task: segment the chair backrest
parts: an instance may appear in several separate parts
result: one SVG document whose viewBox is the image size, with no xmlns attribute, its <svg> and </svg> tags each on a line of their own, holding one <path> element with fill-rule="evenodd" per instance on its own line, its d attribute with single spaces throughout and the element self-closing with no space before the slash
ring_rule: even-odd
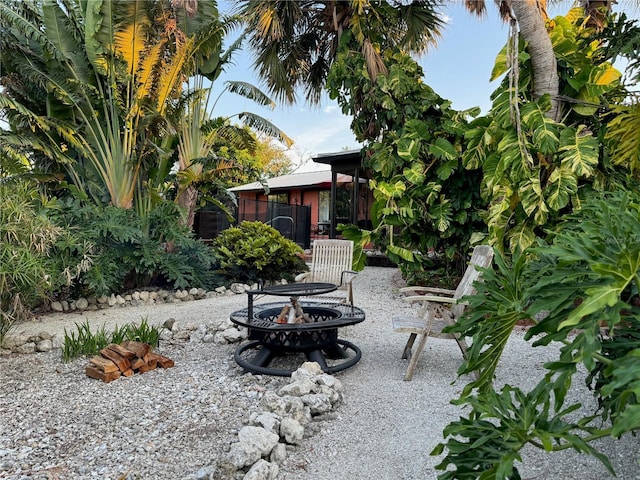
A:
<svg viewBox="0 0 640 480">
<path fill-rule="evenodd" d="M 329 240 L 313 240 L 312 260 L 310 270 L 309 281 L 314 282 L 326 282 L 341 285 L 342 273 L 347 270 L 352 270 L 353 258 L 353 241 L 347 240 L 327 239 Z"/>
<path fill-rule="evenodd" d="M 474 282 L 479 279 L 481 272 L 474 267 L 478 266 L 486 269 L 491 265 L 493 257 L 493 251 L 492 247 L 485 245 L 479 245 L 474 248 L 469 264 L 465 272 L 463 277 L 457 287 L 454 294 L 454 298 L 459 299 L 467 295 L 471 295 L 475 293 Z M 456 304 L 451 309 L 455 318 L 457 318 L 464 312 L 465 304 Z"/>
</svg>

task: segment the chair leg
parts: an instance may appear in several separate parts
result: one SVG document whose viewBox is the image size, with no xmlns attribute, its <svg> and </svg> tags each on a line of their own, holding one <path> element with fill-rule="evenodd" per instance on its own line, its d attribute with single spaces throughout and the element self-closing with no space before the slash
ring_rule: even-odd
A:
<svg viewBox="0 0 640 480">
<path fill-rule="evenodd" d="M 403 353 L 401 358 L 404 359 L 410 359 L 412 355 L 412 352 L 411 352 L 415 339 L 417 335 L 416 333 L 411 333 L 404 348 Z"/>
<path fill-rule="evenodd" d="M 421 334 L 420 339 L 417 346 L 415 351 L 411 357 L 404 379 L 406 381 L 411 381 L 418 361 L 426 343 L 429 334 Z"/>
</svg>

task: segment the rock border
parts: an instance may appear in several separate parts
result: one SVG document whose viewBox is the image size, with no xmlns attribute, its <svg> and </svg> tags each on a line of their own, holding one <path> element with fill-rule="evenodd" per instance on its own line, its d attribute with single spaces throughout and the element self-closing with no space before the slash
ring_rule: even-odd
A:
<svg viewBox="0 0 640 480">
<path fill-rule="evenodd" d="M 319 364 L 315 362 L 305 362 L 300 368 L 293 372 L 289 383 L 275 391 L 266 391 L 258 403 L 258 411 L 251 413 L 249 424 L 239 429 L 237 442 L 232 443 L 225 457 L 219 461 L 217 466 L 208 468 L 205 476 L 191 475 L 186 479 L 203 480 L 218 478 L 234 478 L 240 480 L 277 480 L 280 468 L 287 455 L 287 446 L 298 446 L 305 437 L 313 435 L 317 430 L 312 423 L 327 418 L 343 401 L 343 387 L 340 381 L 331 375 L 323 372 Z"/>
<path fill-rule="evenodd" d="M 109 296 L 81 298 L 73 300 L 55 302 L 51 303 L 51 311 L 65 313 L 100 310 L 114 308 L 122 308 L 133 306 L 186 302 L 208 298 L 245 294 L 248 290 L 257 289 L 259 284 L 250 285 L 241 283 L 232 283 L 229 288 L 222 286 L 212 291 L 194 288 L 187 290 L 139 290 L 123 296 L 113 294 Z M 229 320 L 197 326 L 189 324 L 179 330 L 173 318 L 164 322 L 161 340 L 200 340 L 206 343 L 234 343 L 246 339 L 246 330 L 236 328 L 234 324 Z M 19 329 L 19 324 L 15 324 L 11 329 L 0 346 L 0 357 L 15 353 L 20 354 L 28 354 L 40 352 L 47 352 L 53 349 L 62 349 L 64 342 L 64 337 L 59 334 L 53 334 L 45 330 L 35 335 L 28 336 L 11 331 Z M 287 280 L 282 279 L 281 284 L 287 284 Z M 191 339 L 192 335 L 196 338 Z"/>
</svg>

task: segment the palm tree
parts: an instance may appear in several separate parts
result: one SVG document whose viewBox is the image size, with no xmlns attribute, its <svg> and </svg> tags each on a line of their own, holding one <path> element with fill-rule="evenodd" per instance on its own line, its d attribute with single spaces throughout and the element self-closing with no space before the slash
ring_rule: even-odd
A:
<svg viewBox="0 0 640 480">
<path fill-rule="evenodd" d="M 64 166 L 73 183 L 82 190 L 91 193 L 98 202 L 106 192 L 110 204 L 130 209 L 143 170 L 155 150 L 151 144 L 152 126 L 165 114 L 167 105 L 178 97 L 185 77 L 198 68 L 207 69 L 207 60 L 220 53 L 222 34 L 214 1 L 200 2 L 199 8 L 207 12 L 200 21 L 191 17 L 186 7 L 175 9 L 169 0 L 155 2 L 114 0 L 96 0 L 89 2 L 78 0 L 8 0 L 0 3 L 0 45 L 4 91 L 0 98 L 0 104 L 13 130 L 2 132 L 4 150 L 32 150 L 34 159 L 44 158 Z"/>
<path fill-rule="evenodd" d="M 551 101 L 551 107 L 546 115 L 557 122 L 561 120 L 563 113 L 558 99 L 559 91 L 559 79 L 557 71 L 557 64 L 551 41 L 546 29 L 545 22 L 548 18 L 546 8 L 547 0 L 494 0 L 500 11 L 501 17 L 506 21 L 517 23 L 521 35 L 528 45 L 533 73 L 533 96 L 535 100 L 546 94 L 550 95 Z M 602 28 L 604 19 L 611 8 L 612 0 L 601 1 L 587 0 L 581 0 L 581 4 L 589 18 L 590 26 Z M 482 0 L 466 0 L 465 5 L 470 12 L 481 16 L 486 13 L 486 2 Z"/>
<path fill-rule="evenodd" d="M 186 212 L 185 225 L 192 227 L 199 194 L 196 184 L 204 182 L 222 184 L 218 180 L 222 171 L 232 167 L 231 163 L 215 155 L 220 141 L 240 150 L 246 149 L 252 154 L 256 146 L 255 136 L 248 130 L 231 123 L 231 118 L 236 118 L 245 125 L 290 147 L 293 142 L 284 132 L 266 119 L 253 113 L 245 111 L 228 117 L 216 117 L 215 112 L 218 100 L 226 92 L 237 94 L 267 108 L 275 108 L 275 103 L 258 88 L 249 83 L 240 81 L 226 81 L 225 86 L 215 99 L 211 99 L 216 81 L 232 61 L 233 55 L 239 51 L 244 40 L 244 36 L 240 36 L 224 51 L 219 54 L 209 70 L 205 72 L 201 70 L 189 82 L 189 89 L 171 115 L 177 135 L 178 188 L 175 202 Z M 232 18 L 223 24 L 224 29 L 229 28 L 236 20 Z M 213 161 L 215 168 L 206 170 L 205 164 Z M 191 10 L 197 9 L 198 3 L 194 0 L 190 6 Z"/>
<path fill-rule="evenodd" d="M 319 103 L 329 70 L 340 48 L 354 48 L 360 50 L 367 60 L 367 67 L 372 78 L 385 69 L 380 53 L 385 48 L 395 46 L 411 51 L 419 52 L 435 41 L 443 25 L 437 7 L 440 2 L 435 0 L 391 1 L 352 0 L 297 1 L 276 0 L 236 0 L 239 14 L 244 19 L 251 46 L 256 55 L 255 64 L 258 72 L 277 99 L 292 103 L 296 100 L 296 89 L 303 87 L 309 104 Z"/>
<path fill-rule="evenodd" d="M 176 201 L 186 212 L 185 224 L 191 228 L 193 225 L 198 196 L 197 182 L 215 182 L 221 169 L 231 168 L 231 164 L 223 159 L 217 160 L 215 169 L 205 169 L 204 163 L 217 158 L 216 149 L 221 140 L 238 149 L 246 149 L 253 154 L 256 146 L 255 138 L 250 131 L 231 123 L 231 117 L 215 117 L 214 113 L 217 101 L 210 102 L 209 97 L 213 88 L 212 82 L 208 87 L 203 87 L 203 78 L 200 76 L 195 79 L 195 90 L 189 96 L 178 122 L 178 173 L 178 190 Z M 236 115 L 242 123 L 289 146 L 293 143 L 286 134 L 266 119 L 250 112 L 241 112 Z M 236 93 L 261 105 L 273 108 L 274 102 L 256 87 L 245 82 L 227 81 L 221 95 L 226 91 Z"/>
</svg>

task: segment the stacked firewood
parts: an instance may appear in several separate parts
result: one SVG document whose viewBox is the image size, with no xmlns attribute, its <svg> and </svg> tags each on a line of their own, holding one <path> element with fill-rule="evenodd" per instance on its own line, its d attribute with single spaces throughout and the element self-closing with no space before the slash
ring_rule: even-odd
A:
<svg viewBox="0 0 640 480">
<path fill-rule="evenodd" d="M 285 305 L 282 309 L 276 320 L 276 323 L 281 324 L 294 324 L 309 323 L 314 322 L 307 313 L 304 313 L 296 297 L 291 297 L 291 305 Z"/>
<path fill-rule="evenodd" d="M 152 352 L 150 344 L 132 341 L 126 341 L 119 344 L 110 344 L 101 350 L 99 355 L 92 357 L 85 369 L 86 375 L 92 378 L 98 379 L 106 382 L 110 382 L 122 376 L 128 377 L 138 373 L 143 373 L 154 369 L 158 367 L 165 368 L 170 368 L 174 366 L 174 361 L 167 357 Z"/>
</svg>

